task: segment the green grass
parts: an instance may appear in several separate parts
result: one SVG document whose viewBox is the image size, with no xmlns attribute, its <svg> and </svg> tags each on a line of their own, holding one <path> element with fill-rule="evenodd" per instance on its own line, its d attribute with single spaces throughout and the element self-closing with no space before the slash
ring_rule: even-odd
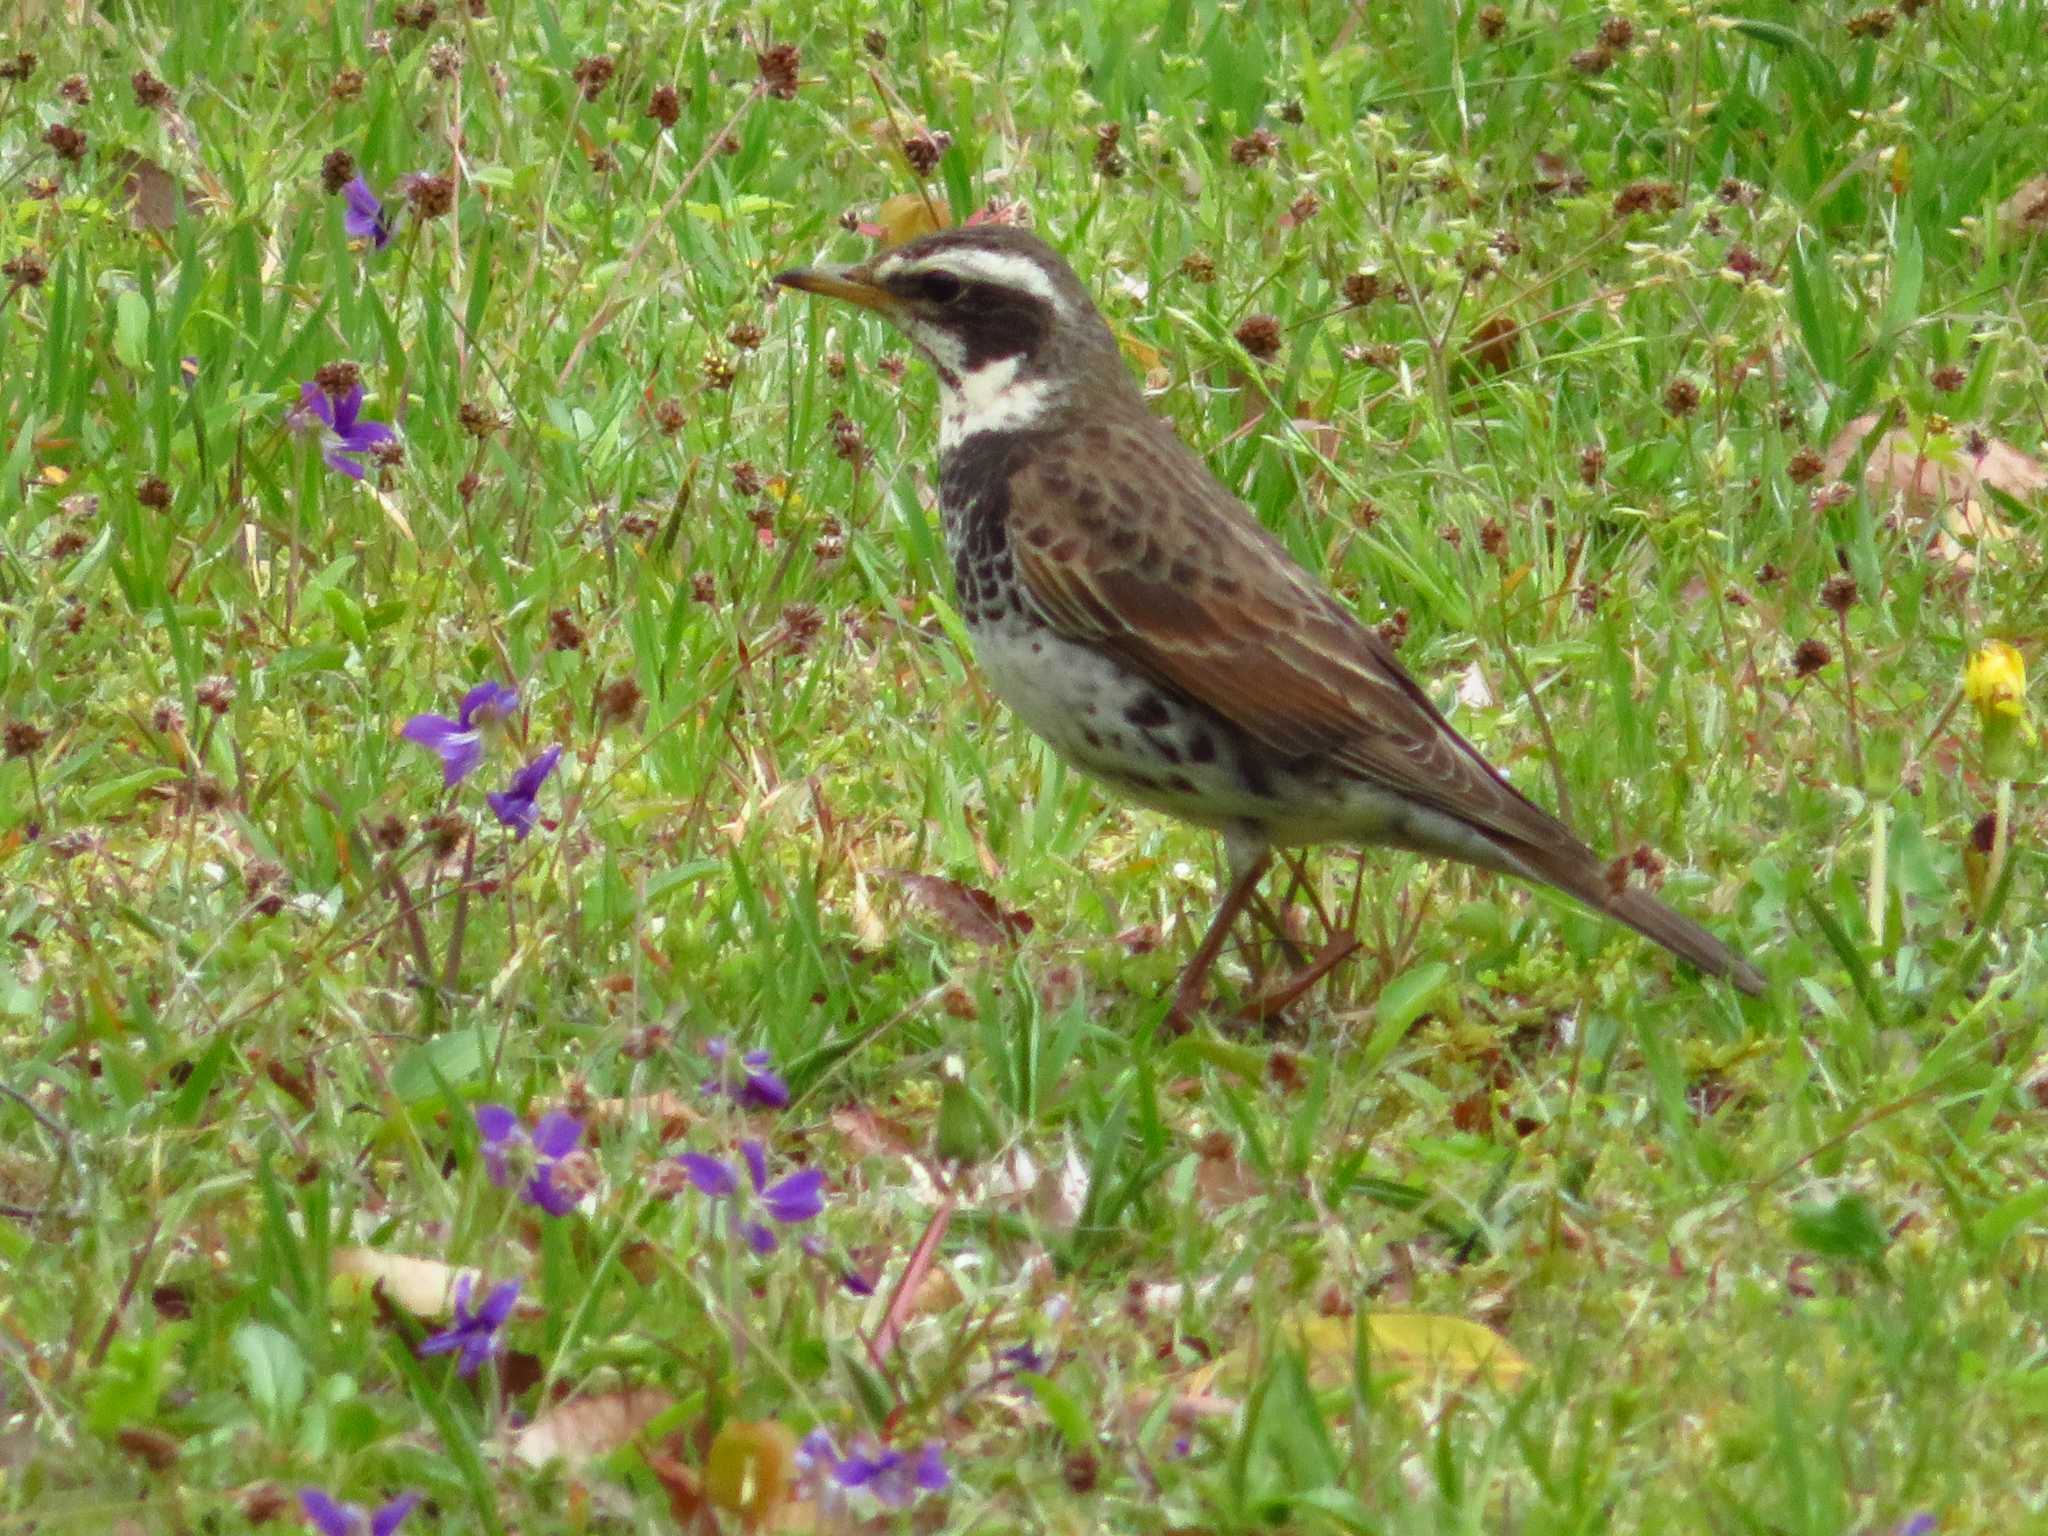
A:
<svg viewBox="0 0 2048 1536">
<path fill-rule="evenodd" d="M 1960 677 L 1986 637 L 2039 654 L 2041 498 L 2023 491 L 1986 508 L 2010 532 L 1956 561 L 1924 514 L 1880 488 L 1796 477 L 1860 415 L 2042 451 L 2048 242 L 2005 210 L 2048 144 L 2041 5 L 1935 3 L 1871 38 L 1850 4 L 1508 5 L 1496 39 L 1478 8 L 1431 4 L 799 7 L 774 16 L 732 6 L 497 4 L 365 40 L 360 9 L 193 2 L 22 23 L 36 71 L 0 90 L 0 721 L 0 1531 L 241 1531 L 307 1483 L 362 1504 L 422 1491 L 407 1531 L 742 1529 L 730 1511 L 683 1524 L 655 1470 L 702 1470 L 719 1427 L 748 1419 L 948 1448 L 955 1486 L 878 1529 L 1883 1533 L 1925 1510 L 1944 1533 L 2030 1529 L 2048 1443 L 2039 1085 L 2048 994 L 2035 752 L 2023 753 L 2003 889 L 1967 850 L 1997 791 Z M 1658 850 L 1668 898 L 1759 959 L 1773 992 L 1748 1004 L 1563 902 L 1399 856 L 1312 855 L 1318 898 L 1344 912 L 1363 881 L 1363 953 L 1270 1032 L 1164 1032 L 1165 995 L 1217 892 L 1207 838 L 1107 800 L 1010 725 L 973 670 L 936 545 L 933 380 L 879 323 L 771 293 L 774 270 L 872 248 L 838 221 L 915 187 L 895 134 L 950 134 L 928 192 L 956 218 L 1006 199 L 1067 252 L 1188 440 L 1370 622 L 1405 614 L 1404 657 L 1480 746 L 1604 848 Z M 649 1185 L 662 1158 L 755 1136 L 829 1175 L 825 1258 L 737 1253 L 714 1207 Z M 642 1108 L 604 1124 L 583 1209 L 549 1219 L 490 1185 L 468 1109 L 669 1092 L 692 1106 L 686 1127 Z M 444 1260 L 525 1285 L 503 1358 L 475 1383 L 412 1351 L 428 1322 L 331 1280 L 347 1247 Z M 405 454 L 355 485 L 284 424 L 303 381 L 351 359 Z M 503 1437 L 564 1393 L 672 1399 L 644 1436 L 573 1472 L 508 1460 Z M 457 790 L 396 727 L 490 677 L 520 682 L 526 707 Z M 1365 1346 L 1366 1319 L 1410 1310 L 1498 1329 L 1527 1371 L 1471 1382 Z M 866 1346 L 884 1311 L 831 1285 L 842 1257 L 894 1284 L 945 1182 L 961 1192 L 931 1294 L 879 1365 Z M 352 244 L 320 165 L 343 148 L 395 211 L 404 173 L 456 174 L 454 211 Z M 698 1096 L 711 1036 L 771 1052 L 798 1101 L 772 1118 Z M 952 877 L 1034 920 L 1014 942 L 976 944 L 908 895 L 896 872 Z M 531 839 L 511 840 L 481 798 L 546 744 L 568 747 Z M 197 195 L 189 211 L 138 227 L 123 184 L 140 154 Z M 802 49 L 794 100 L 757 90 L 756 48 Z M 1234 336 L 1252 314 L 1278 318 L 1282 348 L 1261 363 Z M 1612 13 L 1634 24 L 1601 73 L 1584 69 Z M 1518 327 L 1503 356 L 1466 347 L 1495 318 Z M 1044 1377 L 1007 1376 L 997 1352 L 1030 1343 Z M 572 73 L 600 52 L 617 67 L 593 99 Z M 659 84 L 681 94 L 671 133 L 645 113 Z M 86 132 L 75 164 L 44 142 L 53 122 Z M 128 77 L 149 68 L 173 102 L 141 106 Z M 1114 123 L 1121 175 L 1097 171 L 1098 129 Z M 1277 152 L 1245 166 L 1232 144 L 1262 128 Z M 622 721 L 598 701 L 623 680 L 642 698 Z M 835 455 L 840 411 L 868 452 Z"/>
</svg>

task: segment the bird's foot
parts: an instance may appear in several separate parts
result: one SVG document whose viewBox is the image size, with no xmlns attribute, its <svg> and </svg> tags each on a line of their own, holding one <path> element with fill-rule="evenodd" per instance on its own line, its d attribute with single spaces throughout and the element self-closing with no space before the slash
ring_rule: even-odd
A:
<svg viewBox="0 0 2048 1536">
<path fill-rule="evenodd" d="M 1236 1017 L 1244 1023 L 1265 1024 L 1277 1017 L 1345 960 L 1362 947 L 1354 935 L 1346 933 L 1333 936 L 1308 964 L 1280 985 L 1260 992 L 1238 1010 Z"/>
</svg>

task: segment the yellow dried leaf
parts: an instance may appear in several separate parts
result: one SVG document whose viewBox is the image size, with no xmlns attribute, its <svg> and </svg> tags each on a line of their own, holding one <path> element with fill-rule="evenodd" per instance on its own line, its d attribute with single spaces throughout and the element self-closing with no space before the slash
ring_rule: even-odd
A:
<svg viewBox="0 0 2048 1536">
<path fill-rule="evenodd" d="M 398 1254 L 365 1247 L 352 1246 L 337 1249 L 332 1256 L 332 1276 L 345 1289 L 364 1293 L 381 1283 L 386 1296 L 400 1308 L 420 1318 L 443 1318 L 452 1314 L 454 1293 L 460 1277 L 470 1276 L 473 1289 L 478 1284 L 477 1271 L 460 1269 L 443 1261 Z"/>
<path fill-rule="evenodd" d="M 884 248 L 897 246 L 947 227 L 952 223 L 949 209 L 943 203 L 919 193 L 906 193 L 887 198 L 877 211 L 875 223 L 880 229 L 879 239 Z"/>
<path fill-rule="evenodd" d="M 704 1485 L 711 1502 L 738 1515 L 748 1527 L 757 1527 L 787 1499 L 795 1474 L 796 1436 L 778 1421 L 728 1421 L 715 1436 L 707 1457 Z"/>
</svg>

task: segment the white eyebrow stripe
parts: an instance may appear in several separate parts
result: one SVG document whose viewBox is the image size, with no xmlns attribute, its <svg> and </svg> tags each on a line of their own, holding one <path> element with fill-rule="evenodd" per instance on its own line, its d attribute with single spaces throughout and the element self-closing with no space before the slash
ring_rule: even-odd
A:
<svg viewBox="0 0 2048 1536">
<path fill-rule="evenodd" d="M 945 271 L 968 281 L 983 280 L 1028 292 L 1062 312 L 1067 306 L 1050 277 L 1036 261 L 1013 252 L 970 248 L 948 249 L 912 263 L 898 257 L 877 269 L 878 278 L 933 271 Z"/>
</svg>

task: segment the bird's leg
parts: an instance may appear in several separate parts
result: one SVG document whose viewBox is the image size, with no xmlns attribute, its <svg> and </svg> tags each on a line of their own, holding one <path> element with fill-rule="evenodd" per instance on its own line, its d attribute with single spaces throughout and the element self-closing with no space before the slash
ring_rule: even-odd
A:
<svg viewBox="0 0 2048 1536">
<path fill-rule="evenodd" d="M 1169 1018 L 1178 1029 L 1190 1028 L 1201 1000 L 1204 983 L 1236 920 L 1256 892 L 1256 888 L 1272 859 L 1262 846 L 1255 853 L 1240 849 L 1234 840 L 1230 849 L 1234 877 L 1202 940 L 1178 981 Z"/>
</svg>

